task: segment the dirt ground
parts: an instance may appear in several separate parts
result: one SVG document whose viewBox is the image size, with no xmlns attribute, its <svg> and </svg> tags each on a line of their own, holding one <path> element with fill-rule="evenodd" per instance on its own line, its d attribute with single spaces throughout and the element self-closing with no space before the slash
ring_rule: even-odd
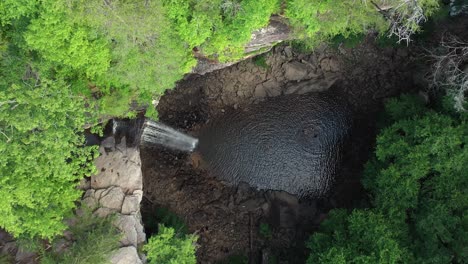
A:
<svg viewBox="0 0 468 264">
<path fill-rule="evenodd" d="M 304 263 L 307 253 L 303 243 L 323 219 L 332 207 L 353 207 L 366 196 L 359 182 L 359 178 L 363 165 L 372 151 L 372 147 L 375 136 L 375 118 L 385 99 L 414 88 L 410 62 L 414 59 L 405 47 L 381 47 L 375 44 L 371 35 L 365 42 L 354 48 L 338 47 L 322 47 L 310 54 L 304 54 L 286 45 L 281 45 L 264 55 L 203 76 L 190 76 L 180 82 L 174 90 L 168 91 L 159 104 L 160 121 L 196 136 L 198 130 L 213 117 L 220 115 L 228 108 L 241 108 L 272 96 L 279 96 L 283 94 L 312 92 L 338 88 L 352 106 L 354 113 L 354 125 L 352 134 L 345 152 L 343 166 L 337 178 L 336 185 L 329 197 L 318 199 L 303 199 L 299 201 L 293 196 L 280 192 L 255 190 L 244 184 L 237 186 L 229 186 L 217 180 L 215 175 L 197 165 L 197 157 L 160 148 L 148 148 L 141 151 L 145 191 L 142 210 L 144 219 L 155 218 L 155 209 L 161 207 L 167 208 L 176 214 L 187 224 L 189 231 L 199 235 L 197 257 L 200 263 L 280 263 Z"/>
</svg>

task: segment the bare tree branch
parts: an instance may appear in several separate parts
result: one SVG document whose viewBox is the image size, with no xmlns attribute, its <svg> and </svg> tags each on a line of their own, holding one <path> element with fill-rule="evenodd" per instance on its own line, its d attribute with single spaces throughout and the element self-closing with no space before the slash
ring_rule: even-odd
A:
<svg viewBox="0 0 468 264">
<path fill-rule="evenodd" d="M 372 1 L 371 2 L 376 8 L 390 23 L 390 27 L 388 33 L 389 36 L 394 36 L 398 37 L 398 43 L 405 41 L 409 44 L 411 37 L 423 22 L 427 20 L 426 16 L 424 15 L 424 11 L 417 0 L 397 0 L 394 5 L 386 5 L 382 7 L 377 4 L 376 2 Z"/>
<path fill-rule="evenodd" d="M 430 82 L 430 88 L 433 92 L 441 89 L 446 90 L 448 94 L 454 98 L 454 108 L 458 111 L 468 111 L 465 107 L 466 101 L 466 95 L 468 92 L 468 43 L 459 39 L 452 35 L 447 35 L 442 38 L 440 45 L 436 50 L 430 51 L 430 56 L 434 61 L 431 71 L 427 77 Z"/>
</svg>

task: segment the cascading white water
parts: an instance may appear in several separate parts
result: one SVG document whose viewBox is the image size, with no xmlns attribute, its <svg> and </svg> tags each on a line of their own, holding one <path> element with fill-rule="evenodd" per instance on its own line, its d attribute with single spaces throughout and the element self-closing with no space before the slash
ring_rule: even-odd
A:
<svg viewBox="0 0 468 264">
<path fill-rule="evenodd" d="M 155 144 L 164 146 L 173 149 L 190 152 L 196 148 L 198 144 L 198 139 L 178 131 L 168 126 L 161 123 L 149 120 L 146 120 L 143 127 L 140 144 L 145 145 Z"/>
</svg>

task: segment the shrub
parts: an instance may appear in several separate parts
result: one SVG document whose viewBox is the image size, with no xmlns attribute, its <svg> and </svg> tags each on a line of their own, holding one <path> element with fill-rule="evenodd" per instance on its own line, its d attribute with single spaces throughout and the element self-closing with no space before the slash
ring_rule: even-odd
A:
<svg viewBox="0 0 468 264">
<path fill-rule="evenodd" d="M 323 223 L 320 232 L 313 235 L 308 245 L 312 250 L 309 263 L 318 260 L 327 263 L 345 263 L 349 262 L 370 263 L 462 263 L 468 259 L 467 243 L 468 231 L 466 223 L 466 209 L 468 205 L 468 179 L 466 175 L 468 168 L 468 150 L 466 146 L 468 142 L 468 119 L 466 115 L 453 115 L 424 108 L 421 104 L 414 106 L 415 99 L 406 95 L 399 100 L 391 100 L 386 107 L 387 117 L 392 123 L 381 131 L 377 139 L 377 145 L 374 158 L 367 164 L 362 184 L 370 191 L 374 207 L 367 210 L 354 210 L 350 215 L 342 210 L 332 211 L 329 220 Z"/>
<path fill-rule="evenodd" d="M 267 239 L 271 239 L 273 235 L 272 232 L 271 227 L 266 223 L 260 223 L 259 229 L 259 233 L 262 237 Z"/>
<path fill-rule="evenodd" d="M 162 225 L 159 225 L 158 234 L 151 237 L 148 242 L 143 248 L 146 253 L 149 263 L 172 264 L 196 264 L 195 249 L 195 243 L 197 240 L 197 236 L 193 235 L 178 235 L 173 228 Z"/>
<path fill-rule="evenodd" d="M 268 70 L 270 67 L 267 62 L 266 60 L 266 56 L 264 55 L 259 55 L 255 57 L 252 60 L 255 65 L 263 69 Z"/>
<path fill-rule="evenodd" d="M 168 227 L 172 228 L 175 230 L 176 234 L 183 235 L 188 234 L 189 232 L 188 228 L 184 221 L 178 216 L 167 208 L 158 208 L 155 210 L 156 216 L 156 221 L 161 224 Z"/>
<path fill-rule="evenodd" d="M 114 218 L 111 216 L 104 218 L 98 217 L 92 214 L 90 210 L 80 209 L 82 210 L 81 214 L 75 217 L 69 229 L 73 238 L 71 245 L 62 252 L 48 251 L 42 253 L 41 264 L 49 264 L 72 263 L 87 264 L 110 263 L 109 259 L 111 252 L 119 248 L 120 244 L 119 242 L 121 235 L 117 228 L 112 223 Z"/>
</svg>

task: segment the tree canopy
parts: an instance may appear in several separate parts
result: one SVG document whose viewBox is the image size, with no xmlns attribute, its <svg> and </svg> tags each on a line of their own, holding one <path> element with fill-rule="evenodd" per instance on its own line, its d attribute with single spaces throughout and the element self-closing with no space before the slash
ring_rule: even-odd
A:
<svg viewBox="0 0 468 264">
<path fill-rule="evenodd" d="M 468 200 L 468 148 L 468 116 L 464 114 L 457 114 L 444 110 L 437 111 L 425 108 L 415 97 L 404 96 L 399 100 L 391 100 L 386 107 L 386 121 L 391 124 L 381 130 L 377 138 L 375 157 L 367 164 L 363 180 L 364 186 L 370 192 L 372 207 L 368 209 L 356 209 L 349 213 L 342 209 L 332 211 L 319 232 L 313 235 L 308 243 L 311 253 L 308 263 L 464 263 L 468 258 L 468 220 L 467 216 Z"/>
<path fill-rule="evenodd" d="M 83 146 L 82 130 L 85 124 L 94 125 L 101 116 L 131 116 L 135 114 L 131 106 L 148 106 L 147 115 L 157 118 L 157 114 L 150 100 L 159 98 L 166 90 L 172 88 L 196 63 L 195 56 L 204 56 L 214 60 L 225 61 L 238 59 L 244 55 L 244 45 L 250 40 L 252 32 L 267 25 L 272 14 L 278 14 L 288 18 L 297 36 L 322 39 L 336 35 L 364 32 L 372 28 L 381 29 L 392 24 L 378 10 L 366 1 L 327 1 L 309 2 L 302 0 L 134 0 L 2 0 L 0 4 L 0 179 L 1 209 L 0 226 L 18 236 L 51 237 L 63 230 L 62 220 L 71 210 L 81 193 L 74 188 L 80 178 L 91 173 L 93 169 L 89 162 L 94 156 L 94 150 Z M 427 15 L 436 5 L 435 0 L 423 0 L 419 6 Z M 428 169 L 425 163 L 413 180 L 419 179 Z M 411 206 L 415 198 L 405 193 L 405 205 Z M 424 122 L 441 121 L 438 115 Z M 411 9 L 398 8 L 409 11 L 401 17 L 411 17 Z M 430 163 L 434 163 L 429 157 L 416 157 Z M 396 7 L 403 1 L 389 1 Z M 376 183 L 369 183 L 369 188 L 375 188 Z M 412 189 L 418 187 L 413 181 Z M 446 126 L 452 123 L 444 121 Z"/>
</svg>

